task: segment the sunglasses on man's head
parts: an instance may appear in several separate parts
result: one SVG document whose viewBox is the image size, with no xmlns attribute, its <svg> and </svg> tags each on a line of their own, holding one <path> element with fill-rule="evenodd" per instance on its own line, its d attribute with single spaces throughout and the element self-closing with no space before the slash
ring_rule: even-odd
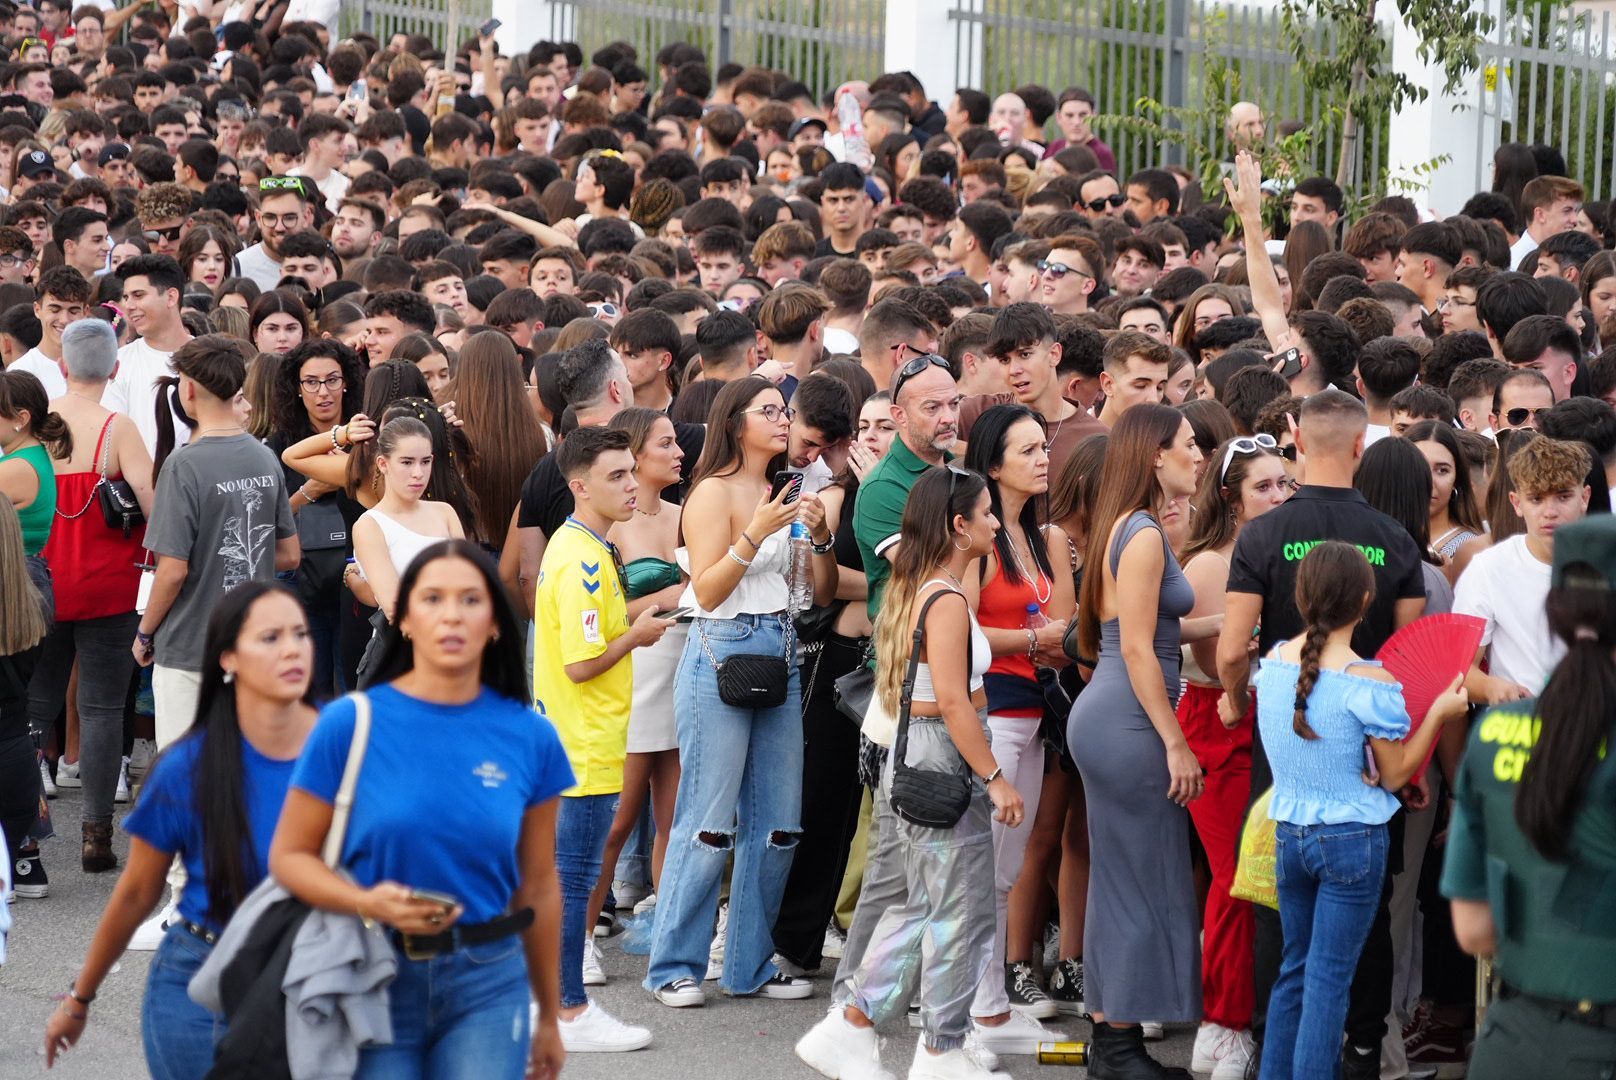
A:
<svg viewBox="0 0 1616 1080">
<path fill-rule="evenodd" d="M 301 194 L 304 190 L 302 179 L 298 177 L 267 177 L 259 180 L 258 187 L 260 192 L 292 192 Z"/>
<path fill-rule="evenodd" d="M 892 383 L 891 400 L 896 402 L 905 382 L 932 367 L 938 367 L 952 374 L 952 369 L 946 359 L 934 353 L 929 353 L 916 356 L 900 367 Z"/>
<path fill-rule="evenodd" d="M 1086 206 L 1093 212 L 1102 212 L 1107 206 L 1114 207 L 1122 205 L 1125 201 L 1125 196 L 1119 192 L 1105 197 L 1087 201 Z"/>
</svg>

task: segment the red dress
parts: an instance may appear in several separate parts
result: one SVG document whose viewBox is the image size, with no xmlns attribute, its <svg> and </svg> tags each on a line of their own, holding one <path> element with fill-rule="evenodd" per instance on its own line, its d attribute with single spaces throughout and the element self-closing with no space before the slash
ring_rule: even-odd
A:
<svg viewBox="0 0 1616 1080">
<path fill-rule="evenodd" d="M 109 527 L 98 503 L 97 490 L 103 478 L 100 470 L 70 473 L 56 472 L 57 516 L 48 541 L 42 553 L 52 572 L 55 595 L 55 620 L 61 623 L 123 614 L 134 610 L 140 575 L 138 565 L 144 549 L 144 524 L 131 530 L 126 537 L 123 530 Z M 98 439 L 94 461 L 104 463 L 105 443 L 115 416 L 108 419 Z M 121 474 L 108 474 L 107 479 L 121 479 Z"/>
</svg>

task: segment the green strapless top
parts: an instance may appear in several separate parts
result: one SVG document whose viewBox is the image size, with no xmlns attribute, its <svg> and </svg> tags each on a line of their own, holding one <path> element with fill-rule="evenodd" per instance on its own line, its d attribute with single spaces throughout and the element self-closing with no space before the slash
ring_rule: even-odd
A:
<svg viewBox="0 0 1616 1080">
<path fill-rule="evenodd" d="M 652 557 L 634 559 L 624 565 L 625 585 L 628 599 L 637 599 L 680 583 L 681 571 L 677 564 Z"/>
</svg>

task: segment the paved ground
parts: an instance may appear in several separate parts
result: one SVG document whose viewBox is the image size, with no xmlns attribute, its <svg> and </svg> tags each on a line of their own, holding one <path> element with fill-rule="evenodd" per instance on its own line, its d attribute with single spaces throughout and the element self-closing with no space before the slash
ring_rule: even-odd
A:
<svg viewBox="0 0 1616 1080">
<path fill-rule="evenodd" d="M 658 1004 L 638 986 L 644 972 L 645 958 L 623 954 L 614 938 L 605 945 L 605 966 L 612 983 L 598 991 L 598 999 L 620 1019 L 650 1026 L 658 1038 L 648 1050 L 631 1055 L 577 1055 L 569 1061 L 565 1075 L 578 1080 L 619 1080 L 626 1075 L 714 1080 L 810 1080 L 817 1075 L 797 1061 L 791 1049 L 796 1038 L 822 1016 L 827 1003 L 827 979 L 816 980 L 815 998 L 799 1002 L 739 1001 L 718 996 L 709 983 L 709 1004 L 703 1009 L 670 1010 Z M 78 869 L 79 793 L 67 791 L 52 803 L 58 837 L 44 846 L 52 894 L 45 900 L 20 900 L 11 908 L 15 917 L 8 964 L 0 970 L 0 1080 L 44 1076 L 43 1025 L 54 999 L 75 973 L 117 875 L 85 875 Z M 150 954 L 128 953 L 100 990 L 85 1037 L 49 1074 L 67 1080 L 101 1080 L 147 1076 L 140 1041 L 140 1002 Z M 915 1034 L 901 1021 L 883 1030 L 883 1060 L 901 1078 L 913 1053 Z M 1014 1078 L 1084 1076 L 1086 1071 L 1040 1066 L 1030 1057 L 1005 1058 L 1004 1067 Z M 1187 1067 L 1193 1030 L 1176 1030 L 1152 1051 L 1169 1063 Z M 1086 1041 L 1088 1024 L 1066 1021 L 1064 1031 Z M 119 833 L 120 857 L 128 843 Z"/>
</svg>

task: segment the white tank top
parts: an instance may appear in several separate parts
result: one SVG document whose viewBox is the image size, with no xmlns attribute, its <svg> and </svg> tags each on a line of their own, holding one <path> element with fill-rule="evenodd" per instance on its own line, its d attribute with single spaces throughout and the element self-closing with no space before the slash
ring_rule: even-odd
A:
<svg viewBox="0 0 1616 1080">
<path fill-rule="evenodd" d="M 377 509 L 371 509 L 362 516 L 374 520 L 382 532 L 395 571 L 401 578 L 412 561 L 426 548 L 448 538 L 443 536 L 431 536 L 417 532 L 403 525 Z"/>
<path fill-rule="evenodd" d="M 687 587 L 680 601 L 681 606 L 693 607 L 695 616 L 713 619 L 729 619 L 741 614 L 771 614 L 783 611 L 789 602 L 787 580 L 790 568 L 789 526 L 764 538 L 751 562 L 730 594 L 713 610 L 703 609 L 696 598 L 693 583 Z M 681 547 L 677 553 L 677 560 L 688 576 L 691 572 L 687 549 Z"/>
<path fill-rule="evenodd" d="M 985 676 L 992 662 L 991 647 L 973 612 L 966 606 L 970 625 L 970 667 L 969 692 L 974 693 L 983 687 Z M 929 663 L 921 661 L 917 663 L 913 692 L 913 700 L 935 703 L 936 699 Z M 941 584 L 947 587 L 947 591 L 958 592 L 950 583 L 940 579 L 932 579 L 922 584 L 922 588 L 934 584 Z"/>
</svg>

